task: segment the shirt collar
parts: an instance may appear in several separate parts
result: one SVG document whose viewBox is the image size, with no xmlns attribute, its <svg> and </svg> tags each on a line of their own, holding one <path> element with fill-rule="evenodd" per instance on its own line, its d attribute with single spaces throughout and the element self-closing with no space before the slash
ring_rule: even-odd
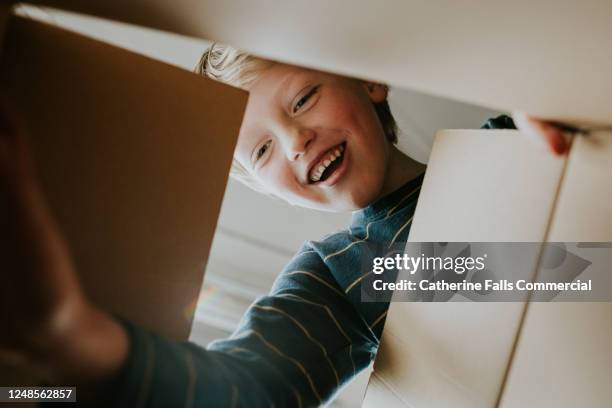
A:
<svg viewBox="0 0 612 408">
<path fill-rule="evenodd" d="M 394 191 L 380 198 L 365 208 L 353 212 L 352 217 L 352 225 L 356 225 L 361 224 L 375 220 L 384 216 L 394 207 L 400 204 L 404 206 L 413 201 L 411 200 L 403 200 L 412 192 L 419 189 L 423 181 L 424 173 L 406 183 Z M 413 196 L 418 198 L 418 193 Z"/>
</svg>

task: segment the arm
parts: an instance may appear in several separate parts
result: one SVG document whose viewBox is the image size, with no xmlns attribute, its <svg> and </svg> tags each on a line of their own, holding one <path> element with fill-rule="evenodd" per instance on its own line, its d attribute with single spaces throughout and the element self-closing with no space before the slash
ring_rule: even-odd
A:
<svg viewBox="0 0 612 408">
<path fill-rule="evenodd" d="M 126 323 L 133 346 L 122 374 L 121 389 L 117 396 L 124 406 L 133 406 L 143 401 L 152 406 L 168 404 L 183 405 L 190 401 L 196 404 L 216 406 L 222 403 L 249 406 L 310 406 L 323 404 L 345 382 L 370 363 L 377 346 L 376 338 L 335 284 L 324 268 L 312 267 L 316 260 L 311 259 L 309 272 L 295 269 L 295 262 L 280 275 L 271 294 L 258 300 L 252 305 L 234 334 L 229 339 L 213 342 L 206 350 L 189 343 L 176 343 Z"/>
<path fill-rule="evenodd" d="M 3 283 L 0 287 L 0 316 L 3 326 L 0 336 L 0 357 L 15 356 L 26 362 L 31 372 L 44 374 L 43 380 L 57 384 L 77 384 L 80 402 L 88 397 L 104 406 L 165 406 L 185 403 L 218 405 L 235 403 L 239 405 L 312 406 L 328 399 L 341 384 L 370 362 L 377 341 L 348 300 L 341 294 L 319 257 L 294 264 L 281 275 L 271 295 L 261 299 L 250 308 L 237 332 L 230 339 L 215 343 L 206 350 L 186 342 L 174 342 L 125 322 L 121 322 L 89 303 L 79 287 L 68 249 L 45 204 L 36 181 L 23 132 L 6 110 L 0 109 L 0 260 Z M 309 269 L 308 273 L 296 270 L 300 266 Z"/>
</svg>

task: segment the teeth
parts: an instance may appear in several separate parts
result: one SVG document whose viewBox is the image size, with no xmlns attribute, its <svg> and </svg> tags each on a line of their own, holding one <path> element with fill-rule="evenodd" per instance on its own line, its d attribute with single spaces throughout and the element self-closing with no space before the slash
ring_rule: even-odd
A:
<svg viewBox="0 0 612 408">
<path fill-rule="evenodd" d="M 315 169 L 311 171 L 310 180 L 314 182 L 319 181 L 323 173 L 328 166 L 339 157 L 341 156 L 344 150 L 344 146 L 342 145 L 329 154 L 327 158 L 323 159 L 322 163 Z"/>
</svg>

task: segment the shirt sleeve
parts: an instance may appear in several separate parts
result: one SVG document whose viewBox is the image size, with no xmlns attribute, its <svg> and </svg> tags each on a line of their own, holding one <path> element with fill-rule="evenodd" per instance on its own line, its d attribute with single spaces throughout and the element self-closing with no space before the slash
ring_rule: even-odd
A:
<svg viewBox="0 0 612 408">
<path fill-rule="evenodd" d="M 515 123 L 511 117 L 507 115 L 503 114 L 493 118 L 489 118 L 487 121 L 482 124 L 481 129 L 516 129 Z"/>
<path fill-rule="evenodd" d="M 116 399 L 112 405 L 131 407 L 183 406 L 238 406 L 304 407 L 321 405 L 331 397 L 340 386 L 369 364 L 374 357 L 378 344 L 377 338 L 342 292 L 318 255 L 305 246 L 277 279 L 270 294 L 255 301 L 243 318 L 238 328 L 230 338 L 212 343 L 205 349 L 188 342 L 175 342 L 124 321 L 130 339 L 130 350 L 128 358 L 117 380 Z"/>
</svg>

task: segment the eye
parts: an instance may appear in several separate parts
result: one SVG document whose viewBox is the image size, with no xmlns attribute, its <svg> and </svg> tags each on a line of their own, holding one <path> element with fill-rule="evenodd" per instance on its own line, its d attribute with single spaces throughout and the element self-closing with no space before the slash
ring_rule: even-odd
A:
<svg viewBox="0 0 612 408">
<path fill-rule="evenodd" d="M 311 98 L 312 96 L 316 94 L 319 88 L 319 86 L 314 86 L 304 95 L 298 99 L 296 103 L 294 105 L 292 111 L 294 114 L 305 105 L 306 105 Z"/>
<path fill-rule="evenodd" d="M 271 144 L 271 140 L 269 140 L 259 147 L 255 153 L 253 160 L 253 162 L 256 162 L 260 160 L 268 150 L 269 149 Z"/>
</svg>

